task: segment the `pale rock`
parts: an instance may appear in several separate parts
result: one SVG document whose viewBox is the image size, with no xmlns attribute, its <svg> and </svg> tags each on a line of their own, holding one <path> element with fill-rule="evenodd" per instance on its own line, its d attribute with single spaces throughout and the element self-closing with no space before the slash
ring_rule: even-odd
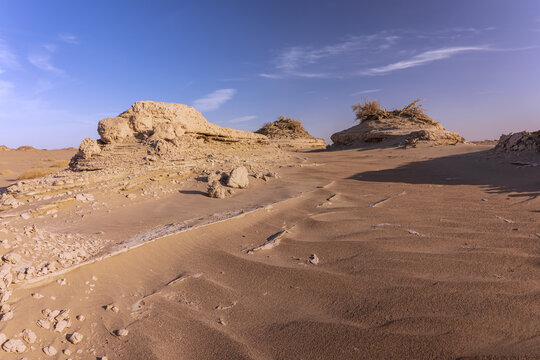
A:
<svg viewBox="0 0 540 360">
<path fill-rule="evenodd" d="M 45 354 L 49 356 L 53 356 L 57 354 L 57 351 L 55 347 L 51 345 L 50 346 L 44 347 L 42 350 Z"/>
<path fill-rule="evenodd" d="M 229 178 L 227 181 L 227 186 L 235 188 L 246 188 L 249 184 L 248 171 L 245 167 L 241 166 L 241 167 L 236 168 L 231 171 Z"/>
<path fill-rule="evenodd" d="M 72 343 L 73 344 L 77 344 L 82 341 L 83 337 L 83 335 L 77 332 L 74 332 L 68 336 L 68 341 Z"/>
<path fill-rule="evenodd" d="M 114 333 L 116 336 L 123 337 L 128 335 L 129 333 L 129 331 L 127 329 L 123 328 L 124 329 L 119 329 L 114 331 Z"/>
<path fill-rule="evenodd" d="M 128 119 L 123 117 L 115 117 L 113 118 L 106 118 L 99 121 L 98 126 L 98 132 L 101 138 L 101 141 L 105 143 L 120 142 L 127 138 L 133 137 L 133 130 L 130 128 Z"/>
<path fill-rule="evenodd" d="M 315 254 L 311 254 L 309 258 L 309 262 L 314 265 L 320 264 L 319 263 L 319 259 L 317 255 Z"/>
<path fill-rule="evenodd" d="M 39 327 L 46 329 L 50 329 L 51 325 L 51 322 L 48 320 L 43 319 L 39 319 L 36 323 Z"/>
<path fill-rule="evenodd" d="M 223 187 L 219 181 L 212 181 L 212 182 L 208 184 L 207 192 L 209 197 L 222 199 L 227 197 L 230 196 L 231 192 L 230 190 Z"/>
<path fill-rule="evenodd" d="M 13 317 L 13 311 L 9 311 L 6 313 L 0 314 L 0 321 L 8 321 L 12 319 Z"/>
<path fill-rule="evenodd" d="M 69 323 L 67 320 L 60 320 L 55 324 L 54 329 L 55 332 L 62 332 L 68 327 Z"/>
<path fill-rule="evenodd" d="M 79 155 L 86 159 L 87 159 L 101 152 L 101 149 L 97 141 L 90 138 L 85 138 L 81 143 L 79 147 Z"/>
<path fill-rule="evenodd" d="M 17 339 L 10 339 L 8 340 L 2 344 L 2 349 L 7 352 L 10 353 L 21 353 L 25 351 L 26 351 L 26 346 L 21 340 Z"/>
<path fill-rule="evenodd" d="M 23 340 L 30 344 L 34 343 L 37 339 L 37 336 L 32 330 L 28 329 L 24 329 L 22 332 L 22 336 Z"/>
</svg>

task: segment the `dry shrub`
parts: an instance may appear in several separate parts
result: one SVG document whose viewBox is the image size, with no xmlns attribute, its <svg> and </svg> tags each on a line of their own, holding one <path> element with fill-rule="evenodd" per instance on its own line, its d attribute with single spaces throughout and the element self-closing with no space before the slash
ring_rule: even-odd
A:
<svg viewBox="0 0 540 360">
<path fill-rule="evenodd" d="M 57 168 L 67 168 L 69 165 L 70 160 L 55 160 L 50 166 L 50 167 Z"/>
<path fill-rule="evenodd" d="M 410 118 L 413 121 L 431 124 L 439 124 L 429 117 L 422 108 L 421 101 L 420 99 L 416 99 L 411 103 L 401 109 L 396 109 L 388 111 L 379 104 L 381 103 L 377 100 L 364 100 L 352 106 L 356 114 L 356 119 L 361 122 L 370 121 L 394 117 Z"/>
<path fill-rule="evenodd" d="M 0 170 L 0 175 L 10 175 L 15 173 L 13 171 L 9 169 L 4 169 L 6 170 Z"/>
<path fill-rule="evenodd" d="M 58 172 L 58 168 L 34 168 L 36 169 L 32 169 L 22 172 L 17 178 L 17 180 L 21 180 L 38 178 Z"/>
<path fill-rule="evenodd" d="M 360 121 L 360 122 L 376 120 L 383 118 L 386 118 L 388 114 L 385 108 L 383 108 L 378 100 L 363 100 L 352 107 L 356 114 L 356 119 Z"/>
<path fill-rule="evenodd" d="M 304 128 L 301 121 L 290 118 L 280 115 L 276 121 L 272 122 L 265 123 L 262 127 L 254 132 L 273 138 L 285 137 L 292 138 L 311 138 L 311 136 Z"/>
</svg>

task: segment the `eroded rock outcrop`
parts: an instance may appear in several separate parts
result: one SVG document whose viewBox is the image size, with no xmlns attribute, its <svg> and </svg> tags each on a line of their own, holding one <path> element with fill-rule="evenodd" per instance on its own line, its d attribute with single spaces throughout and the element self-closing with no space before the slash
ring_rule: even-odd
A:
<svg viewBox="0 0 540 360">
<path fill-rule="evenodd" d="M 300 121 L 298 120 L 287 118 L 283 116 L 279 116 L 278 120 L 266 124 L 255 132 L 267 136 L 271 142 L 283 147 L 287 147 L 299 149 L 322 149 L 326 148 L 326 144 L 322 138 L 316 138 L 307 132 Z"/>
<path fill-rule="evenodd" d="M 532 132 L 523 131 L 516 133 L 505 134 L 501 135 L 500 139 L 494 149 L 496 152 L 513 153 L 533 153 L 540 154 L 540 130 Z"/>
<path fill-rule="evenodd" d="M 212 153 L 210 146 L 215 150 L 219 148 L 219 144 L 237 144 L 241 146 L 259 146 L 269 144 L 268 138 L 263 135 L 235 129 L 225 128 L 208 122 L 200 112 L 189 106 L 180 104 L 146 101 L 140 101 L 133 104 L 131 108 L 116 117 L 103 119 L 98 123 L 99 140 L 86 139 L 82 142 L 77 155 L 71 160 L 70 167 L 74 170 L 95 170 L 111 167 L 119 167 L 132 166 L 143 163 L 153 156 L 162 159 L 170 160 L 193 155 L 206 155 Z"/>
<path fill-rule="evenodd" d="M 330 137 L 334 147 L 343 147 L 368 146 L 378 143 L 388 146 L 414 146 L 418 143 L 423 142 L 434 145 L 453 144 L 465 143 L 465 139 L 455 132 L 448 131 L 438 122 L 427 116 L 416 101 L 402 109 L 387 111 L 376 101 L 358 103 L 353 108 L 356 112 L 356 117 L 360 124 L 334 134 Z"/>
</svg>

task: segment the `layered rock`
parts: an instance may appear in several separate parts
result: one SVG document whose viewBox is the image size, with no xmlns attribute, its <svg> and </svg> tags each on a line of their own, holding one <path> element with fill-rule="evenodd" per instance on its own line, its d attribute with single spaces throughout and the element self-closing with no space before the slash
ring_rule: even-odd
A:
<svg viewBox="0 0 540 360">
<path fill-rule="evenodd" d="M 361 123 L 345 130 L 335 133 L 331 137 L 334 147 L 368 146 L 378 143 L 387 146 L 413 146 L 420 142 L 424 142 L 434 145 L 465 143 L 465 139 L 455 132 L 448 131 L 438 122 L 427 116 L 416 101 L 401 110 L 387 111 L 377 103 L 360 104 L 353 107 L 357 112 L 357 118 Z M 368 105 L 373 108 L 367 114 L 364 107 Z"/>
<path fill-rule="evenodd" d="M 316 138 L 307 132 L 300 121 L 284 117 L 285 116 L 279 116 L 278 120 L 266 124 L 255 132 L 256 133 L 264 135 L 268 137 L 272 143 L 276 144 L 282 147 L 287 147 L 299 149 L 319 148 L 320 149 L 326 148 L 326 144 L 322 138 Z"/>
<path fill-rule="evenodd" d="M 263 135 L 219 126 L 208 122 L 200 112 L 189 106 L 180 104 L 146 101 L 140 101 L 133 104 L 131 108 L 116 117 L 103 119 L 98 123 L 98 132 L 101 138 L 97 141 L 87 138 L 82 142 L 77 155 L 71 160 L 70 167 L 74 170 L 97 170 L 112 166 L 131 166 L 145 162 L 153 156 L 163 159 L 174 159 L 185 157 L 186 153 L 192 153 L 202 149 L 207 153 L 211 152 L 205 144 L 211 143 L 236 144 L 243 146 L 256 146 L 268 144 L 268 138 Z"/>
<path fill-rule="evenodd" d="M 505 134 L 501 135 L 500 139 L 494 149 L 496 152 L 513 153 L 527 153 L 540 154 L 540 130 L 532 132 L 523 131 L 516 133 Z"/>
</svg>

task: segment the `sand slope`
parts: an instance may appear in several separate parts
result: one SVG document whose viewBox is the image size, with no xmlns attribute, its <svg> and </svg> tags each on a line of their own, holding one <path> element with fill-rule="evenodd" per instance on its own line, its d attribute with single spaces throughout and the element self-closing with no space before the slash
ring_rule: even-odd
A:
<svg viewBox="0 0 540 360">
<path fill-rule="evenodd" d="M 302 154 L 312 166 L 283 168 L 272 186 L 255 187 L 234 203 L 236 207 L 257 197 L 281 198 L 288 190 L 290 199 L 242 216 L 155 241 L 125 253 L 77 269 L 65 275 L 67 286 L 53 280 L 17 288 L 13 294 L 14 320 L 0 323 L 0 331 L 11 337 L 27 327 L 39 334 L 35 350 L 23 354 L 29 359 L 45 358 L 40 347 L 52 344 L 59 350 L 70 348 L 74 358 L 91 359 L 105 355 L 110 359 L 269 359 L 435 358 L 442 359 L 486 357 L 509 358 L 540 358 L 540 212 L 540 167 L 514 166 L 492 157 L 488 146 L 459 145 L 434 148 L 353 150 Z M 86 314 L 84 323 L 73 319 L 70 329 L 59 334 L 35 326 L 43 308 L 70 309 L 72 314 Z M 63 336 L 76 330 L 86 336 L 79 345 L 70 345 Z M 261 245 L 283 230 L 287 231 L 265 250 L 247 251 Z M 112 332 L 120 327 L 129 329 L 127 337 L 116 337 Z M 203 197 L 193 189 L 191 206 L 197 211 L 197 201 Z M 117 313 L 101 308 L 113 302 L 121 310 Z M 37 292 L 46 297 L 34 300 L 29 294 Z M 320 260 L 316 265 L 308 260 L 313 253 Z M 2 354 L 2 358 L 17 359 L 22 356 Z M 130 226 L 126 217 L 122 226 Z M 141 217 L 131 220 L 138 225 Z"/>
</svg>

